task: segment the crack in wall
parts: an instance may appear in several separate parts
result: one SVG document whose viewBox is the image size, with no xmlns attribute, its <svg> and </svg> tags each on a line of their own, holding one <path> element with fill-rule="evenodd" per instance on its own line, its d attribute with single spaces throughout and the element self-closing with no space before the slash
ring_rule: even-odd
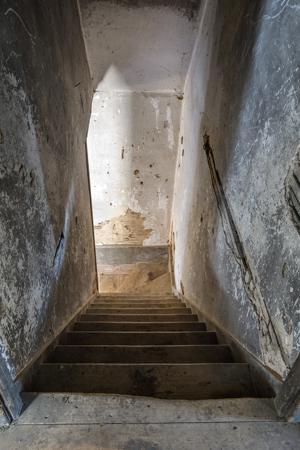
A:
<svg viewBox="0 0 300 450">
<path fill-rule="evenodd" d="M 285 189 L 285 199 L 289 209 L 290 217 L 299 234 L 300 232 L 300 153 L 300 148 L 298 148 L 295 156 L 289 169 L 284 183 Z"/>
<path fill-rule="evenodd" d="M 264 300 L 249 262 L 242 242 L 239 236 L 238 230 L 232 215 L 228 201 L 225 194 L 219 173 L 216 167 L 213 151 L 209 141 L 209 136 L 205 133 L 203 137 L 203 148 L 206 154 L 212 185 L 221 219 L 221 222 L 226 244 L 230 250 L 239 266 L 241 272 L 243 285 L 246 293 L 257 319 L 259 327 L 259 335 L 261 348 L 265 365 L 270 364 L 283 375 L 290 368 L 279 338 Z M 274 358 L 266 358 L 269 354 L 273 354 Z M 278 366 L 278 358 L 280 361 L 280 369 Z"/>
</svg>

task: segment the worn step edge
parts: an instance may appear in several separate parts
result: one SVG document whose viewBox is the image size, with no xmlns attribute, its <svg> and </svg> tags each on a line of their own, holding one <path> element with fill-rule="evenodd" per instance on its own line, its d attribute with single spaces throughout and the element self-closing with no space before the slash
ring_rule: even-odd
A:
<svg viewBox="0 0 300 450">
<path fill-rule="evenodd" d="M 88 314 L 98 314 L 102 315 L 111 314 L 122 314 L 120 315 L 129 314 L 141 315 L 144 314 L 152 314 L 150 315 L 157 314 L 161 315 L 164 314 L 188 314 L 186 315 L 192 314 L 191 309 L 185 307 L 173 308 L 134 308 L 101 308 L 89 307 L 85 313 Z"/>
<path fill-rule="evenodd" d="M 50 354 L 46 362 L 51 363 L 113 363 L 188 363 L 233 362 L 231 352 L 229 346 L 223 345 L 198 345 L 154 346 L 149 345 L 145 346 L 140 345 L 136 346 L 120 345 L 116 346 L 102 345 L 85 346 L 83 345 L 74 346 L 68 345 L 58 345 L 52 354 Z"/>
<path fill-rule="evenodd" d="M 79 321 L 74 324 L 73 329 L 75 331 L 143 331 L 206 331 L 206 324 L 203 322 L 133 322 L 108 322 L 86 321 Z"/>
<path fill-rule="evenodd" d="M 64 335 L 61 340 L 61 343 L 73 345 L 91 345 L 95 344 L 116 345 L 120 344 L 133 345 L 138 342 L 142 345 L 150 344 L 153 345 L 165 345 L 206 344 L 217 344 L 218 342 L 217 336 L 215 332 L 203 331 L 151 331 L 149 332 L 141 331 L 72 331 Z"/>
<path fill-rule="evenodd" d="M 262 398 L 244 398 L 213 400 L 167 400 L 148 397 L 102 394 L 75 394 L 55 393 L 48 394 L 31 392 L 22 394 L 23 400 L 26 408 L 18 420 L 19 425 L 60 425 L 68 424 L 72 425 L 93 424 L 136 424 L 198 423 L 247 422 L 275 422 L 279 421 L 275 411 L 272 399 Z"/>
<path fill-rule="evenodd" d="M 220 398 L 254 396 L 253 386 L 248 365 L 244 363 L 223 363 L 159 364 L 122 364 L 92 363 L 81 364 L 75 363 L 43 363 L 40 367 L 31 389 L 44 392 L 94 392 L 152 396 L 162 398 L 191 399 Z"/>
<path fill-rule="evenodd" d="M 101 301 L 103 302 L 94 302 L 90 305 L 94 307 L 100 307 L 102 304 L 105 308 L 106 307 L 110 306 L 114 308 L 124 307 L 131 308 L 147 307 L 153 308 L 151 307 L 157 308 L 180 307 L 184 307 L 185 305 L 184 303 L 179 301 L 177 302 L 133 302 L 135 303 L 129 302 L 115 302 L 105 301 L 107 302 Z"/>
<path fill-rule="evenodd" d="M 169 321 L 179 322 L 183 321 L 188 322 L 198 321 L 197 315 L 191 314 L 161 314 L 163 315 L 157 314 L 114 314 L 103 314 L 87 313 L 80 316 L 80 321 L 90 321 L 117 322 L 156 322 L 154 321 L 160 322 L 164 321 L 171 322 Z"/>
</svg>

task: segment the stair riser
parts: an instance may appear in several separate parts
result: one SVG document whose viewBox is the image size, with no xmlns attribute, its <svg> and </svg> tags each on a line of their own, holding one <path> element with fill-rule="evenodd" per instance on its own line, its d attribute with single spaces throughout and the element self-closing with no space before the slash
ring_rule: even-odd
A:
<svg viewBox="0 0 300 450">
<path fill-rule="evenodd" d="M 177 298 L 146 298 L 138 297 L 136 298 L 96 298 L 95 297 L 94 302 L 101 302 L 120 303 L 168 303 L 181 302 L 181 300 Z"/>
<path fill-rule="evenodd" d="M 131 332 L 71 332 L 66 334 L 63 338 L 61 343 L 72 345 L 206 345 L 217 344 L 217 337 L 215 332 L 199 332 Z"/>
<path fill-rule="evenodd" d="M 68 392 L 107 393 L 148 396 L 163 398 L 184 399 L 230 398 L 252 396 L 253 392 L 248 366 L 243 364 L 231 364 L 159 365 L 112 365 L 106 364 L 102 365 L 86 364 L 42 364 L 32 390 L 43 392 Z"/>
<path fill-rule="evenodd" d="M 77 322 L 74 326 L 73 330 L 76 331 L 139 331 L 182 331 L 206 331 L 206 327 L 205 323 L 195 322 L 175 322 L 147 323 L 132 323 L 128 322 L 126 323 L 116 322 L 118 323 Z"/>
<path fill-rule="evenodd" d="M 84 314 L 80 317 L 80 321 L 87 321 L 110 322 L 196 322 L 198 319 L 196 315 L 187 314 L 187 315 L 172 314 L 166 315 L 153 315 L 147 314 L 143 315 L 117 314 L 113 315 L 113 314 L 102 315 L 96 314 Z"/>
<path fill-rule="evenodd" d="M 97 294 L 96 299 L 114 299 L 119 298 L 122 300 L 127 298 L 134 299 L 138 299 L 140 298 L 144 300 L 144 299 L 157 300 L 166 300 L 164 299 L 170 300 L 168 299 L 174 300 L 178 300 L 178 298 L 173 295 L 166 294 L 164 295 L 145 295 L 138 293 L 140 294 L 112 294 L 104 295 L 106 294 L 98 295 Z"/>
<path fill-rule="evenodd" d="M 134 302 L 132 303 L 128 302 L 124 303 L 116 302 L 95 302 L 90 305 L 91 308 L 147 308 L 181 308 L 186 306 L 183 303 L 179 302 L 170 302 L 166 303 L 160 302 Z"/>
<path fill-rule="evenodd" d="M 231 362 L 232 360 L 229 348 L 225 346 L 217 345 L 215 346 L 173 346 L 135 347 L 97 346 L 93 347 L 89 346 L 58 346 L 50 356 L 47 362 L 60 363 L 209 363 Z"/>
<path fill-rule="evenodd" d="M 182 307 L 183 308 L 151 308 L 153 309 L 145 308 L 98 308 L 92 307 L 94 308 L 88 308 L 86 311 L 87 314 L 144 314 L 187 314 L 187 315 L 192 313 L 190 309 Z"/>
</svg>

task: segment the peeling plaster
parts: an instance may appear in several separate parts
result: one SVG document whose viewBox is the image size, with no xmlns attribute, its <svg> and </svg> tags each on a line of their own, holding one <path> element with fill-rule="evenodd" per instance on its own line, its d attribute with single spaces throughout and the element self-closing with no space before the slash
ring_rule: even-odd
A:
<svg viewBox="0 0 300 450">
<path fill-rule="evenodd" d="M 93 257 L 92 232 L 86 162 L 85 147 L 91 86 L 76 2 L 62 5 L 57 0 L 53 0 L 46 10 L 40 9 L 36 4 L 24 5 L 19 3 L 16 9 L 0 7 L 0 26 L 2 41 L 0 70 L 1 74 L 0 95 L 1 124 L 0 199 L 0 232 L 1 248 L 0 271 L 0 351 L 12 378 L 16 377 L 54 336 L 57 331 L 89 296 L 93 291 L 95 279 L 95 265 Z M 72 32 L 72 41 L 64 39 L 65 28 Z"/>
<path fill-rule="evenodd" d="M 294 2 L 287 2 L 277 18 L 279 3 L 273 0 L 245 3 L 233 1 L 229 7 L 225 3 L 209 0 L 201 4 L 199 31 L 185 85 L 180 134 L 184 138 L 178 154 L 173 211 L 173 225 L 175 245 L 174 257 L 174 273 L 178 292 L 183 282 L 186 297 L 195 302 L 203 312 L 238 341 L 249 352 L 280 377 L 284 378 L 299 354 L 299 290 L 300 244 L 298 226 L 297 194 L 291 198 L 291 176 L 297 164 L 295 154 L 299 146 L 299 107 L 300 103 L 299 52 L 295 38 L 299 27 L 299 8 L 289 8 Z M 202 149 L 202 137 L 206 130 L 209 135 L 214 158 L 223 194 L 214 191 L 205 153 Z M 280 20 L 280 40 L 278 33 L 278 20 Z M 183 141 L 185 150 L 183 164 Z"/>
</svg>

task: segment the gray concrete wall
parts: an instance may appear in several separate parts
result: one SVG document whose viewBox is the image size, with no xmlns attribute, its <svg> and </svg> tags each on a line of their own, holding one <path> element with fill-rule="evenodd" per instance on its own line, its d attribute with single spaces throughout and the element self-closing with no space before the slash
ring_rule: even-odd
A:
<svg viewBox="0 0 300 450">
<path fill-rule="evenodd" d="M 300 348 L 300 280 L 299 276 L 300 260 L 299 213 L 297 209 L 299 200 L 299 114 L 299 37 L 300 10 L 298 2 L 269 0 L 248 2 L 210 0 L 202 3 L 198 36 L 186 82 L 180 134 L 181 147 L 179 151 L 173 210 L 173 250 L 176 287 L 218 325 L 229 333 L 269 369 L 284 378 L 298 355 Z"/>
<path fill-rule="evenodd" d="M 0 74 L 0 226 L 1 253 L 0 264 L 0 347 L 1 357 L 6 363 L 13 378 L 29 363 L 91 295 L 95 286 L 95 264 L 85 144 L 90 114 L 92 91 L 91 82 L 81 30 L 79 14 L 76 1 L 68 0 L 64 1 L 54 0 L 50 2 L 41 0 L 30 2 L 3 0 L 0 7 Z"/>
<path fill-rule="evenodd" d="M 85 39 L 95 92 L 88 141 L 94 220 L 97 244 L 163 245 L 168 242 L 178 140 L 179 122 L 182 100 L 182 92 L 195 37 L 196 14 L 199 2 L 138 1 L 134 2 L 82 0 L 81 5 Z"/>
</svg>

